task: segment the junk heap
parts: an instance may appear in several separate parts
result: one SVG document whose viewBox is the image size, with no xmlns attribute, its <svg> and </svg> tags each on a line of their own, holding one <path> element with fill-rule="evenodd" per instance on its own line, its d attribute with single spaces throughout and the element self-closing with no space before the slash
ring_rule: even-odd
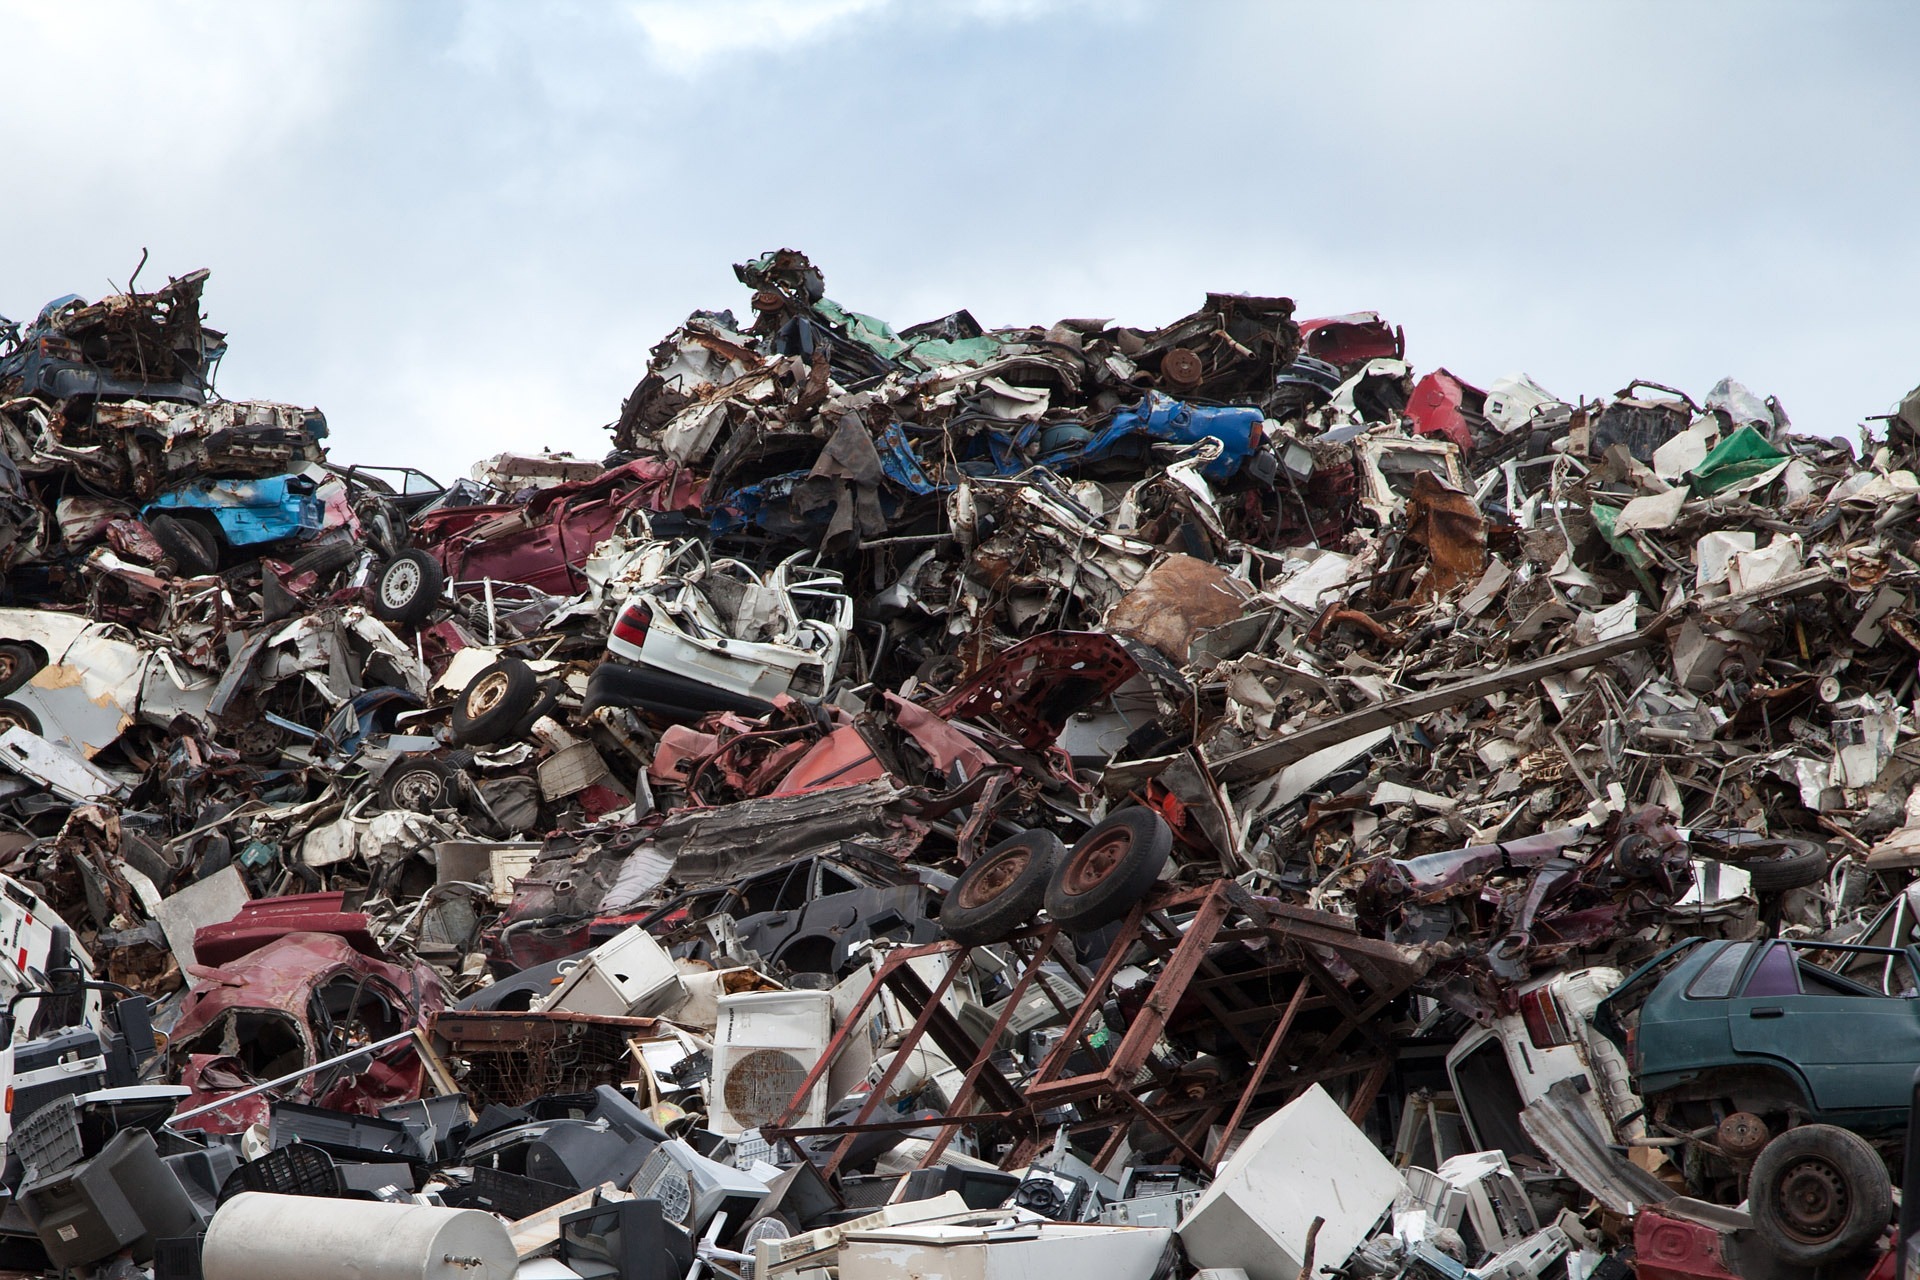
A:
<svg viewBox="0 0 1920 1280">
<path fill-rule="evenodd" d="M 201 322 L 202 271 L 148 293 L 55 301 L 0 347 L 0 996 L 6 997 L 2 1266 L 115 1277 L 316 1277 L 344 1264 L 439 1276 L 892 1280 L 942 1267 L 1208 1280 L 1524 1280 L 1893 1274 L 1892 1213 L 1920 1050 L 1919 753 L 1920 391 L 1855 445 L 1793 433 L 1781 405 L 1724 380 L 1700 398 L 1653 382 L 1570 402 L 1517 375 L 1482 386 L 1407 362 L 1403 333 L 1373 313 L 1298 320 L 1291 299 L 1208 293 L 1195 313 L 1153 331 L 1088 319 L 989 331 L 964 311 L 901 330 L 833 302 L 806 256 L 784 249 L 735 268 L 751 310 L 697 312 L 653 349 L 604 459 L 501 454 L 457 481 L 331 457 L 319 411 L 213 394 L 224 337 Z"/>
</svg>

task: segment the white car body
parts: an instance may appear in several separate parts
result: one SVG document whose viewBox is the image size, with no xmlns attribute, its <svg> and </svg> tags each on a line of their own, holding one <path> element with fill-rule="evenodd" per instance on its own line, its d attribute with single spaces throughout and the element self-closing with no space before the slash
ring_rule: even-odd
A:
<svg viewBox="0 0 1920 1280">
<path fill-rule="evenodd" d="M 616 612 L 608 643 L 609 654 L 626 662 L 656 668 L 746 697 L 767 700 L 781 694 L 819 700 L 832 687 L 853 623 L 853 605 L 838 574 L 802 565 L 798 554 L 762 575 L 736 560 L 708 560 L 706 547 L 698 541 L 647 543 L 636 550 L 612 578 L 610 595 L 625 595 Z"/>
<path fill-rule="evenodd" d="M 136 721 L 165 726 L 179 713 L 204 718 L 216 684 L 212 679 L 190 682 L 163 649 L 145 649 L 130 642 L 124 629 L 71 614 L 33 609 L 0 609 L 0 642 L 26 645 L 45 663 L 28 682 L 4 697 L 27 708 L 39 719 L 46 741 L 89 759 L 112 744 Z"/>
</svg>

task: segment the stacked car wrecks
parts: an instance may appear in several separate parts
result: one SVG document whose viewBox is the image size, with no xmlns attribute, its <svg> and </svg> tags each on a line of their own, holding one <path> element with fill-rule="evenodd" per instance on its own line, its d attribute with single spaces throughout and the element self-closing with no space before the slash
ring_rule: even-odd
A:
<svg viewBox="0 0 1920 1280">
<path fill-rule="evenodd" d="M 785 249 L 737 267 L 751 310 L 696 313 L 655 348 L 612 428 L 612 456 L 499 455 L 455 482 L 333 457 L 319 411 L 212 394 L 225 339 L 201 321 L 202 271 L 148 293 L 55 301 L 0 348 L 0 880 L 5 1266 L 119 1276 L 300 1277 L 342 1264 L 387 1274 L 887 1280 L 938 1268 L 1209 1280 L 1506 1280 L 1894 1273 L 1893 1210 L 1920 1059 L 1920 702 L 1919 392 L 1857 445 L 1792 433 L 1782 406 L 1725 380 L 1701 397 L 1643 381 L 1602 400 L 1562 400 L 1520 375 L 1483 387 L 1408 363 L 1404 335 L 1372 312 L 1302 320 L 1289 299 L 1221 294 L 1157 331 L 1088 319 L 989 331 L 965 311 L 902 330 L 838 305 L 805 255 Z"/>
</svg>

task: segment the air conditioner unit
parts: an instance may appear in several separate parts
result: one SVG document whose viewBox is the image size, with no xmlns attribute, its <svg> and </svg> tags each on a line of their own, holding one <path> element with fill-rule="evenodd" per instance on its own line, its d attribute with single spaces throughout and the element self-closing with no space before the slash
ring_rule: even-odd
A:
<svg viewBox="0 0 1920 1280">
<path fill-rule="evenodd" d="M 664 1013 L 683 1001 L 686 993 L 676 966 L 664 947 L 643 928 L 636 924 L 594 949 L 571 970 L 542 1006 L 542 1011 L 563 1011 L 613 1017 L 643 1017 Z"/>
<path fill-rule="evenodd" d="M 745 1130 L 775 1125 L 827 1048 L 832 1034 L 832 993 L 822 991 L 750 992 L 720 997 L 713 1055 L 714 1069 L 709 1088 L 708 1129 L 726 1135 L 737 1135 Z M 801 1127 L 824 1125 L 827 1094 L 824 1072 L 809 1093 L 793 1123 Z"/>
</svg>

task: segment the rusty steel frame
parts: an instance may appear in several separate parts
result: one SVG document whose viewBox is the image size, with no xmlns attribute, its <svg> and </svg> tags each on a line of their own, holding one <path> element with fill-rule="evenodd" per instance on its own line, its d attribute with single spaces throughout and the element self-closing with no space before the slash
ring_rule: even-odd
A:
<svg viewBox="0 0 1920 1280">
<path fill-rule="evenodd" d="M 1228 1141 L 1264 1094 L 1285 1102 L 1315 1082 L 1356 1076 L 1347 1111 L 1356 1122 L 1370 1107 L 1385 1079 L 1390 1049 L 1372 1023 L 1387 1004 L 1401 996 L 1425 968 L 1400 948 L 1358 935 L 1344 918 L 1251 896 L 1232 880 L 1192 888 L 1156 891 L 1133 906 L 1095 974 L 1087 975 L 1074 961 L 1055 924 L 1028 930 L 1010 940 L 1022 964 L 1011 991 L 984 1044 L 978 1044 L 941 1004 L 968 949 L 951 941 L 891 951 L 781 1116 L 772 1136 L 839 1135 L 841 1139 L 822 1171 L 837 1171 L 857 1133 L 918 1127 L 940 1130 L 920 1166 L 932 1165 L 964 1125 L 1003 1124 L 1015 1140 L 1001 1167 L 1022 1168 L 1041 1150 L 1043 1115 L 1071 1105 L 1081 1114 L 1064 1125 L 1072 1135 L 1100 1135 L 1096 1167 L 1117 1152 L 1133 1122 L 1144 1123 L 1162 1136 L 1182 1160 L 1203 1171 L 1217 1166 Z M 820 1128 L 788 1128 L 883 989 L 916 1015 L 851 1123 Z M 1245 1078 L 1146 1103 L 1139 1093 L 1169 1083 L 1152 1056 L 1178 1006 L 1190 997 L 1200 1003 L 1255 1064 Z M 1068 1019 L 1059 1040 L 1028 1081 L 1011 1082 L 992 1063 L 993 1050 L 1048 959 L 1061 961 L 1087 995 L 1068 1010 L 1044 981 L 1040 987 Z M 1164 961 L 1150 993 L 1101 1070 L 1065 1075 L 1118 971 L 1142 945 Z M 944 1115 L 914 1120 L 877 1120 L 873 1117 L 919 1041 L 928 1036 L 964 1075 Z M 1272 1079 L 1284 1045 L 1302 1013 L 1328 1011 L 1338 1017 L 1333 1030 L 1281 1079 Z M 1234 940 L 1266 946 L 1270 963 L 1249 972 L 1223 972 L 1211 959 L 1214 947 Z M 955 958 L 931 990 L 909 964 L 913 959 L 936 955 Z M 1359 1002 L 1316 952 L 1330 952 L 1363 980 L 1367 992 Z M 1265 1004 L 1244 989 L 1248 984 L 1290 979 L 1291 985 Z M 1207 1135 L 1223 1115 L 1227 1119 L 1216 1142 Z M 1191 910 L 1191 918 L 1176 924 L 1171 914 Z"/>
</svg>

